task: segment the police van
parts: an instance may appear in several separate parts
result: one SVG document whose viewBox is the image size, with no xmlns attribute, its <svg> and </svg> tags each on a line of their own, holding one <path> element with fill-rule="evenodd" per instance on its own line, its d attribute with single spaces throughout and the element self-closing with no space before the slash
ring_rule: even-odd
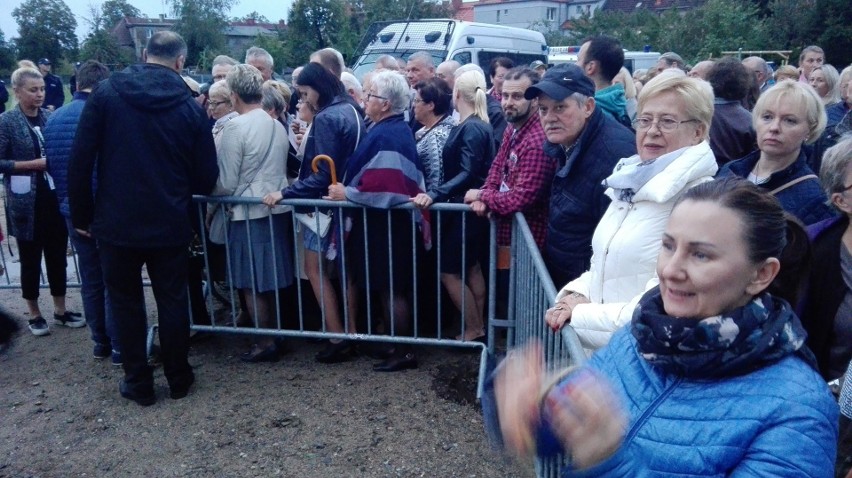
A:
<svg viewBox="0 0 852 478">
<path fill-rule="evenodd" d="M 547 62 L 547 46 L 542 32 L 513 27 L 448 19 L 428 19 L 405 21 L 377 22 L 370 26 L 355 52 L 356 61 L 351 65 L 356 77 L 360 78 L 368 71 L 372 70 L 378 57 L 386 54 L 407 60 L 410 55 L 418 51 L 425 51 L 431 54 L 435 66 L 446 60 L 455 60 L 462 64 L 474 63 L 479 65 L 487 72 L 492 58 L 503 56 L 512 59 L 516 65 L 527 65 L 536 60 Z"/>
<path fill-rule="evenodd" d="M 649 47 L 646 51 L 632 51 L 624 50 L 624 65 L 632 74 L 635 70 L 652 68 L 656 65 L 661 55 L 659 52 L 651 52 Z M 548 64 L 553 65 L 563 63 L 575 63 L 581 46 L 554 46 L 549 48 Z"/>
</svg>

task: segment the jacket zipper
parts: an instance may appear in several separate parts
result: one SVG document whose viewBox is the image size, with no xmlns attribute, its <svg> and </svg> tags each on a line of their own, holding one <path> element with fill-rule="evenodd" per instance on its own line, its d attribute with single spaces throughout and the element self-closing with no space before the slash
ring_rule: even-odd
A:
<svg viewBox="0 0 852 478">
<path fill-rule="evenodd" d="M 622 216 L 614 233 L 610 235 L 609 239 L 605 248 L 603 258 L 601 265 L 600 281 L 598 285 L 598 290 L 601 291 L 599 303 L 602 304 L 604 303 L 602 290 L 603 291 L 604 287 L 606 271 L 605 265 L 608 258 L 609 250 L 612 242 L 617 234 L 621 229 L 625 221 L 627 216 L 634 206 L 634 202 L 627 202 L 627 211 Z"/>
<path fill-rule="evenodd" d="M 677 378 L 660 396 L 656 398 L 648 408 L 641 415 L 631 428 L 622 445 L 623 446 L 631 442 L 641 427 L 646 422 L 648 418 L 673 391 L 681 382 L 683 378 Z"/>
</svg>

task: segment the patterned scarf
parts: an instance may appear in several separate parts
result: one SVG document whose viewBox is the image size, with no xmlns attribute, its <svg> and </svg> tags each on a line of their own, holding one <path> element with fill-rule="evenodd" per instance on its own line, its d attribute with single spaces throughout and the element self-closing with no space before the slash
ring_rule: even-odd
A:
<svg viewBox="0 0 852 478">
<path fill-rule="evenodd" d="M 649 291 L 642 297 L 632 319 L 632 331 L 643 357 L 650 363 L 668 373 L 694 378 L 716 378 L 743 375 L 774 363 L 791 354 L 796 354 L 816 370 L 816 362 L 814 355 L 804 344 L 807 335 L 799 320 L 788 303 L 767 293 L 763 293 L 744 306 L 722 315 L 701 319 L 687 319 L 668 316 L 665 312 L 659 287 Z"/>
</svg>

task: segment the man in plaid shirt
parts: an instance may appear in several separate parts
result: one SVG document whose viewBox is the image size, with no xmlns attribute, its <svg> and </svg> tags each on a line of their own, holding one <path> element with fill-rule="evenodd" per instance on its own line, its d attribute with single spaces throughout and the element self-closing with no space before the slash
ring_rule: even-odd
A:
<svg viewBox="0 0 852 478">
<path fill-rule="evenodd" d="M 537 99 L 528 100 L 524 98 L 525 90 L 539 81 L 539 74 L 528 67 L 518 67 L 510 70 L 504 76 L 501 105 L 507 122 L 511 125 L 504 133 L 501 146 L 490 168 L 488 176 L 482 188 L 469 190 L 464 199 L 479 216 L 494 213 L 498 217 L 497 237 L 499 269 L 508 269 L 509 247 L 511 243 L 511 233 L 512 215 L 517 212 L 523 212 L 539 248 L 543 247 L 547 230 L 548 208 L 550 189 L 556 167 L 556 161 L 544 153 L 543 148 L 546 138 L 537 109 Z"/>
</svg>

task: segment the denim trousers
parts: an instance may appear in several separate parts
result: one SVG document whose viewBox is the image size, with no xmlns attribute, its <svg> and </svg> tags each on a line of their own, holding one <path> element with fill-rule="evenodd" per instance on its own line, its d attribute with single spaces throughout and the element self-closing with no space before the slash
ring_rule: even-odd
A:
<svg viewBox="0 0 852 478">
<path fill-rule="evenodd" d="M 94 343 L 101 346 L 110 347 L 113 351 L 120 352 L 115 323 L 104 283 L 99 251 L 95 240 L 81 235 L 73 227 L 70 218 L 65 218 L 69 236 L 76 253 L 81 283 L 81 293 L 84 315 Z"/>
<path fill-rule="evenodd" d="M 158 312 L 158 327 L 164 375 L 173 389 L 192 377 L 192 370 L 188 362 L 190 324 L 189 320 L 188 275 L 188 245 L 172 247 L 125 247 L 100 241 L 98 245 L 106 285 L 116 322 L 125 376 L 125 382 L 131 393 L 141 395 L 153 395 L 153 371 L 147 360 L 147 320 L 144 307 L 144 296 L 142 280 L 142 266 L 147 268 Z"/>
</svg>

